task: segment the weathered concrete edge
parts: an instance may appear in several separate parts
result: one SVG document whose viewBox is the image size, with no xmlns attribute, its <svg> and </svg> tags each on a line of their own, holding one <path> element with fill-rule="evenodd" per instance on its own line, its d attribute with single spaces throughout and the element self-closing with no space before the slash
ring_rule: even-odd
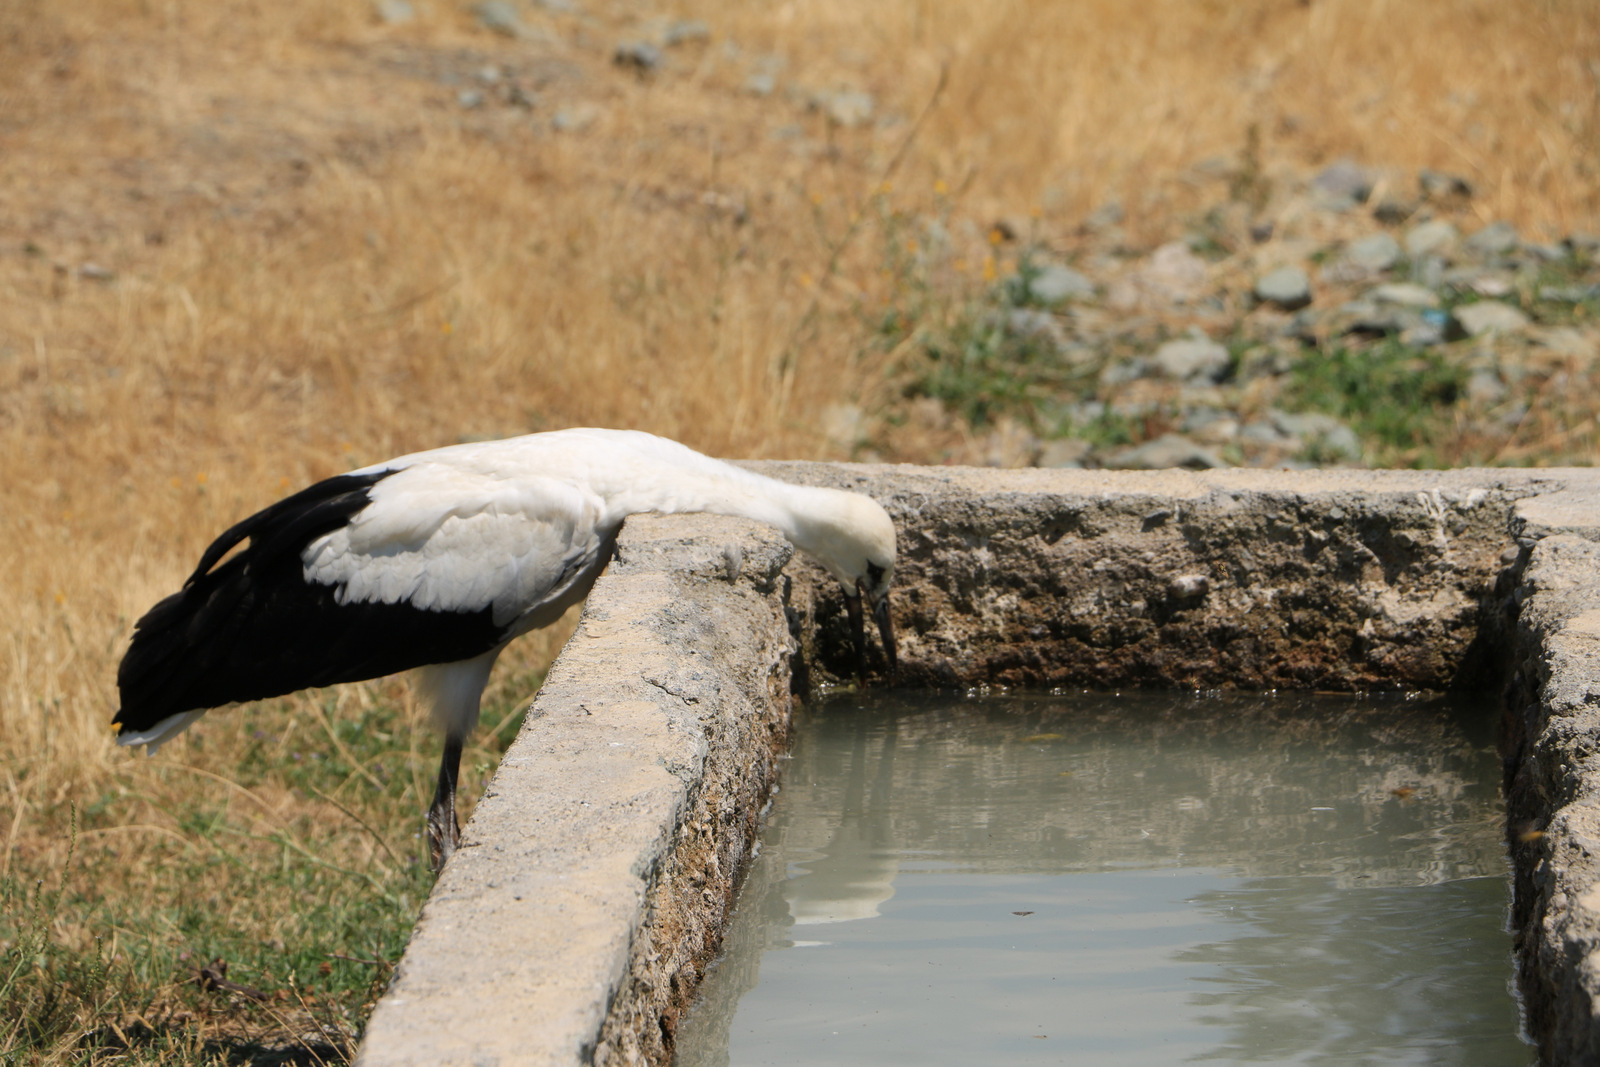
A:
<svg viewBox="0 0 1600 1067">
<path fill-rule="evenodd" d="M 577 631 L 557 661 L 428 901 L 394 981 L 372 1016 L 357 1062 L 362 1067 L 494 1067 L 663 1060 L 670 1056 L 671 1027 L 717 942 L 739 869 L 753 846 L 756 815 L 767 796 L 789 723 L 791 641 L 776 581 L 792 550 L 776 533 L 750 523 L 707 516 L 631 519 L 618 544 L 618 557 L 591 594 Z"/>
<path fill-rule="evenodd" d="M 361 1064 L 554 1063 L 668 1058 L 675 1019 L 709 952 L 787 723 L 785 605 L 772 580 L 788 549 L 769 532 L 727 520 L 681 518 L 631 521 L 620 559 L 598 586 L 581 624 L 467 832 L 471 844 L 440 881 L 394 988 L 373 1017 Z M 1311 501 L 1319 523 L 1330 503 L 1369 498 L 1423 510 L 1403 523 L 1425 529 L 1440 499 L 1470 507 L 1473 486 L 1491 486 L 1520 549 L 1499 574 L 1504 615 L 1479 624 L 1500 626 L 1499 651 L 1513 653 L 1517 667 L 1507 704 L 1517 881 L 1516 916 L 1530 1026 L 1548 1063 L 1600 1062 L 1600 802 L 1600 720 L 1599 628 L 1587 617 L 1600 602 L 1600 483 L 1594 471 L 1187 473 L 1010 472 L 808 464 L 757 465 L 792 480 L 859 488 L 883 499 L 907 533 L 951 500 L 965 523 L 978 509 L 1099 498 L 1113 511 L 1240 495 L 1275 502 Z M 706 733 L 688 720 L 734 725 L 740 700 L 767 736 L 766 759 L 728 789 L 694 791 L 707 756 Z M 731 627 L 763 632 L 774 642 L 749 663 L 720 644 L 715 605 L 702 612 L 702 597 L 733 591 L 751 599 L 764 623 Z M 815 573 L 799 565 L 787 611 L 803 634 L 817 626 Z M 1416 557 L 1423 573 L 1448 556 L 1430 551 Z M 583 710 L 586 695 L 607 710 L 598 718 Z M 688 772 L 667 783 L 659 772 L 669 767 Z M 521 907 L 537 889 L 538 912 Z"/>
</svg>

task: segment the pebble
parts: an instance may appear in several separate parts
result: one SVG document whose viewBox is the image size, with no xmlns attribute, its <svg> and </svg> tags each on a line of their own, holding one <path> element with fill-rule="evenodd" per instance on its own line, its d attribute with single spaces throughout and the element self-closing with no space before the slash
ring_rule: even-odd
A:
<svg viewBox="0 0 1600 1067">
<path fill-rule="evenodd" d="M 464 109 L 477 109 L 483 105 L 485 98 L 483 92 L 473 89 L 467 89 L 457 92 L 457 103 Z"/>
<path fill-rule="evenodd" d="M 1466 335 L 1471 337 L 1518 332 L 1529 325 L 1529 317 L 1518 309 L 1496 300 L 1484 300 L 1476 303 L 1457 306 L 1452 312 L 1452 317 Z"/>
<path fill-rule="evenodd" d="M 1164 376 L 1188 383 L 1217 383 L 1225 378 L 1231 361 L 1227 348 L 1209 339 L 1183 338 L 1168 341 L 1159 346 L 1151 358 L 1151 365 Z"/>
<path fill-rule="evenodd" d="M 1293 266 L 1282 266 L 1259 278 L 1254 287 L 1254 295 L 1261 301 L 1292 311 L 1307 306 L 1311 301 L 1310 281 L 1304 270 Z"/>
<path fill-rule="evenodd" d="M 99 282 L 109 282 L 115 279 L 115 272 L 105 266 L 92 262 L 85 262 L 78 267 L 76 273 L 82 279 Z"/>
<path fill-rule="evenodd" d="M 746 92 L 762 97 L 769 96 L 777 89 L 777 76 L 772 73 L 763 71 L 751 74 L 744 82 L 744 88 Z"/>
<path fill-rule="evenodd" d="M 875 108 L 875 99 L 871 94 L 856 90 L 840 90 L 824 94 L 820 100 L 820 107 L 833 123 L 843 128 L 853 128 L 863 125 L 872 118 Z"/>
<path fill-rule="evenodd" d="M 1501 221 L 1492 223 L 1475 232 L 1465 240 L 1463 248 L 1479 256 L 1498 256 L 1515 250 L 1520 242 L 1519 236 L 1514 226 L 1509 223 Z"/>
<path fill-rule="evenodd" d="M 374 7 L 375 14 L 379 21 L 387 25 L 399 25 L 411 22 L 415 19 L 416 13 L 412 4 L 406 0 L 376 0 Z"/>
<path fill-rule="evenodd" d="M 1488 368 L 1477 368 L 1470 376 L 1466 389 L 1468 397 L 1474 402 L 1485 406 L 1497 403 L 1507 395 L 1507 388 L 1496 371 Z"/>
<path fill-rule="evenodd" d="M 1432 308 L 1440 306 L 1440 297 L 1432 290 L 1420 285 L 1402 282 L 1379 285 L 1366 295 L 1377 302 L 1407 307 L 1422 308 Z"/>
<path fill-rule="evenodd" d="M 1398 242 L 1389 234 L 1380 232 L 1363 237 L 1351 242 L 1345 247 L 1343 255 L 1346 261 L 1366 271 L 1377 273 L 1389 270 L 1399 259 L 1402 251 Z"/>
<path fill-rule="evenodd" d="M 677 20 L 669 24 L 663 34 L 663 42 L 668 48 L 691 43 L 701 43 L 709 40 L 711 36 L 710 25 L 704 21 L 698 19 Z"/>
<path fill-rule="evenodd" d="M 659 67 L 662 61 L 662 52 L 657 46 L 645 40 L 632 40 L 619 43 L 613 53 L 613 61 L 617 66 L 631 67 L 641 72 L 651 71 Z"/>
<path fill-rule="evenodd" d="M 1455 198 L 1469 198 L 1473 193 L 1472 187 L 1466 179 L 1451 173 L 1426 169 L 1422 169 L 1418 175 L 1418 185 L 1424 197 L 1431 200 L 1447 200 Z"/>
<path fill-rule="evenodd" d="M 1064 266 L 1051 264 L 1038 271 L 1028 282 L 1028 292 L 1033 299 L 1043 304 L 1052 305 L 1070 299 L 1093 299 L 1096 290 L 1093 282 L 1084 275 Z"/>
<path fill-rule="evenodd" d="M 1082 228 L 1090 232 L 1101 232 L 1121 224 L 1124 218 L 1124 212 L 1120 202 L 1113 200 L 1102 204 L 1085 217 Z"/>
<path fill-rule="evenodd" d="M 1459 239 L 1459 233 L 1455 226 L 1444 220 L 1430 220 L 1410 229 L 1405 238 L 1405 249 L 1414 259 L 1432 255 L 1445 255 L 1454 249 Z"/>
<path fill-rule="evenodd" d="M 520 37 L 525 35 L 526 29 L 515 6 L 505 0 L 484 0 L 472 8 L 480 25 L 486 29 L 510 37 Z"/>
<path fill-rule="evenodd" d="M 1302 447 L 1309 447 L 1319 452 L 1325 457 L 1335 457 L 1348 461 L 1359 461 L 1363 453 L 1359 438 L 1352 429 L 1333 417 L 1322 413 L 1286 413 L 1274 410 L 1269 414 L 1273 425 L 1282 433 L 1299 442 Z"/>
<path fill-rule="evenodd" d="M 593 124 L 599 116 L 600 110 L 597 105 L 585 102 L 566 106 L 558 109 L 551 118 L 551 126 L 555 131 L 570 133 L 580 132 Z"/>
<path fill-rule="evenodd" d="M 1060 325 L 1053 316 L 1046 312 L 1027 308 L 1010 309 L 1006 316 L 1005 327 L 1008 332 L 1015 336 L 1027 339 L 1045 341 L 1053 347 L 1060 347 L 1066 340 Z"/>
<path fill-rule="evenodd" d="M 1074 438 L 1065 438 L 1048 442 L 1041 447 L 1036 466 L 1047 468 L 1082 468 L 1092 448 L 1088 441 Z"/>
<path fill-rule="evenodd" d="M 1178 434 L 1167 434 L 1143 444 L 1118 451 L 1106 459 L 1105 466 L 1111 469 L 1153 470 L 1175 468 L 1198 470 L 1222 468 L 1229 465 L 1213 453 Z"/>
<path fill-rule="evenodd" d="M 1310 187 L 1326 207 L 1346 208 L 1366 201 L 1371 194 L 1373 182 L 1367 171 L 1351 160 L 1342 159 L 1326 167 L 1311 180 Z"/>
<path fill-rule="evenodd" d="M 1113 284 L 1107 300 L 1118 309 L 1130 309 L 1147 300 L 1159 303 L 1172 304 L 1194 301 L 1206 294 L 1207 264 L 1182 241 L 1174 241 L 1156 248 L 1147 261 Z"/>
</svg>

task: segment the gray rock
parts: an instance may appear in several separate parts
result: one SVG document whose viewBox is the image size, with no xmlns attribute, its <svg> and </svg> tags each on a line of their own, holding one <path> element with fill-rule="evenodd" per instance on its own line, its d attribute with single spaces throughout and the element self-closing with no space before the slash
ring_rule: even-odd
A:
<svg viewBox="0 0 1600 1067">
<path fill-rule="evenodd" d="M 1560 262 L 1568 258 L 1568 250 L 1564 245 L 1539 242 L 1523 242 L 1520 246 L 1520 250 L 1528 257 L 1545 262 Z"/>
<path fill-rule="evenodd" d="M 1320 413 L 1304 413 L 1294 414 L 1274 411 L 1269 414 L 1273 425 L 1282 433 L 1297 440 L 1302 447 L 1314 450 L 1324 458 L 1336 458 L 1352 461 L 1359 461 L 1363 451 L 1359 438 L 1353 430 L 1332 416 Z"/>
<path fill-rule="evenodd" d="M 1046 312 L 1035 309 L 1017 308 L 1007 311 L 1004 324 L 1007 332 L 1021 338 L 1033 340 L 1043 340 L 1056 347 L 1064 343 L 1065 337 L 1060 325 L 1053 316 Z"/>
<path fill-rule="evenodd" d="M 1573 255 L 1581 254 L 1592 258 L 1600 254 L 1600 235 L 1583 232 L 1575 232 L 1564 238 L 1563 243 Z"/>
<path fill-rule="evenodd" d="M 1298 439 L 1284 432 L 1269 418 L 1253 420 L 1242 427 L 1238 435 L 1241 440 L 1252 444 L 1268 446 L 1277 448 L 1298 447 L 1299 443 Z"/>
<path fill-rule="evenodd" d="M 457 103 L 464 109 L 477 109 L 483 105 L 485 98 L 483 92 L 473 89 L 464 89 L 457 92 Z"/>
<path fill-rule="evenodd" d="M 669 47 L 692 43 L 701 43 L 709 40 L 711 36 L 710 26 L 705 21 L 697 19 L 676 20 L 669 24 L 663 34 L 663 43 Z"/>
<path fill-rule="evenodd" d="M 1373 180 L 1366 170 L 1347 158 L 1327 166 L 1312 179 L 1310 186 L 1314 194 L 1328 206 L 1346 207 L 1365 202 L 1372 192 Z"/>
<path fill-rule="evenodd" d="M 1420 224 L 1409 231 L 1405 239 L 1405 249 L 1414 259 L 1431 255 L 1444 255 L 1454 250 L 1459 240 L 1459 233 L 1454 225 L 1444 220 L 1432 220 Z"/>
<path fill-rule="evenodd" d="M 1043 268 L 1028 281 L 1028 292 L 1033 299 L 1045 304 L 1054 304 L 1070 299 L 1092 299 L 1095 294 L 1095 287 L 1092 281 L 1082 274 L 1064 266 L 1052 264 Z"/>
<path fill-rule="evenodd" d="M 1255 281 L 1254 294 L 1261 302 L 1273 304 L 1286 310 L 1296 310 L 1311 303 L 1310 281 L 1304 270 L 1293 266 L 1281 266 Z"/>
<path fill-rule="evenodd" d="M 1386 225 L 1398 225 L 1412 216 L 1416 210 L 1416 205 L 1411 202 L 1390 197 L 1386 197 L 1374 207 L 1372 213 L 1376 220 Z"/>
<path fill-rule="evenodd" d="M 1354 241 L 1345 247 L 1343 255 L 1346 261 L 1368 272 L 1377 273 L 1390 270 L 1400 258 L 1401 248 L 1398 242 L 1387 233 L 1375 233 Z"/>
<path fill-rule="evenodd" d="M 1496 371 L 1489 368 L 1479 368 L 1471 373 L 1466 389 L 1469 399 L 1476 403 L 1486 406 L 1497 403 L 1507 395 L 1507 388 Z"/>
<path fill-rule="evenodd" d="M 516 7 L 506 0 L 483 0 L 472 8 L 480 25 L 484 28 L 508 37 L 523 37 L 527 30 Z"/>
<path fill-rule="evenodd" d="M 1423 327 L 1427 322 L 1418 310 L 1410 307 L 1386 304 L 1364 297 L 1346 303 L 1336 310 L 1332 316 L 1337 334 L 1356 334 L 1376 337 L 1402 334 L 1406 331 Z"/>
<path fill-rule="evenodd" d="M 1036 466 L 1050 468 L 1081 468 L 1092 449 L 1088 441 L 1072 438 L 1052 440 L 1041 447 Z"/>
<path fill-rule="evenodd" d="M 1177 434 L 1168 434 L 1144 444 L 1119 451 L 1106 459 L 1105 466 L 1112 469 L 1153 470 L 1175 468 L 1198 470 L 1221 468 L 1229 465 L 1213 453 Z"/>
<path fill-rule="evenodd" d="M 773 72 L 759 71 L 748 76 L 743 84 L 746 92 L 759 96 L 770 96 L 777 88 L 777 77 Z"/>
<path fill-rule="evenodd" d="M 387 25 L 399 25 L 411 22 L 416 18 L 416 10 L 408 0 L 375 0 L 374 7 L 375 14 L 379 21 Z"/>
<path fill-rule="evenodd" d="M 871 120 L 875 109 L 875 98 L 869 93 L 856 90 L 840 90 L 824 94 L 820 101 L 821 108 L 831 121 L 837 125 L 846 128 L 854 128 L 862 125 Z"/>
<path fill-rule="evenodd" d="M 1434 291 L 1425 287 L 1411 283 L 1388 283 L 1374 288 L 1367 295 L 1370 299 L 1383 303 L 1405 307 L 1422 308 L 1432 308 L 1440 306 L 1440 299 Z"/>
<path fill-rule="evenodd" d="M 1120 225 L 1124 217 L 1124 213 L 1120 202 L 1113 200 L 1105 203 L 1095 209 L 1084 219 L 1083 228 L 1091 232 L 1099 232 Z"/>
<path fill-rule="evenodd" d="M 1155 369 L 1164 376 L 1188 383 L 1218 383 L 1226 376 L 1231 360 L 1226 347 L 1208 339 L 1183 338 L 1168 341 L 1159 346 L 1151 358 L 1151 362 Z"/>
<path fill-rule="evenodd" d="M 559 108 L 551 118 L 552 128 L 558 132 L 571 133 L 580 132 L 593 124 L 599 116 L 601 110 L 594 103 L 582 102 Z"/>
<path fill-rule="evenodd" d="M 1424 168 L 1418 175 L 1419 188 L 1424 198 L 1436 201 L 1470 197 L 1473 191 L 1471 185 L 1466 179 L 1454 174 Z"/>
<path fill-rule="evenodd" d="M 113 270 L 97 263 L 91 262 L 86 262 L 77 267 L 76 274 L 82 279 L 104 283 L 114 280 L 116 276 Z"/>
<path fill-rule="evenodd" d="M 1452 310 L 1452 317 L 1466 335 L 1471 337 L 1518 332 L 1528 326 L 1530 321 L 1527 315 L 1518 309 L 1496 300 L 1485 300 L 1476 303 L 1458 306 Z"/>
<path fill-rule="evenodd" d="M 613 62 L 619 66 L 630 67 L 641 72 L 651 71 L 659 67 L 662 61 L 662 51 L 655 45 L 645 40 L 632 40 L 619 43 L 613 53 Z"/>
<path fill-rule="evenodd" d="M 1589 300 L 1600 299 L 1600 285 L 1588 286 L 1547 286 L 1540 287 L 1538 294 L 1540 299 L 1553 302 L 1570 303 L 1577 303 Z"/>
<path fill-rule="evenodd" d="M 1131 359 L 1107 364 L 1101 372 L 1098 379 L 1101 386 L 1113 389 L 1145 377 L 1151 373 L 1152 367 L 1149 361 L 1136 357 Z"/>
<path fill-rule="evenodd" d="M 1520 239 L 1515 227 L 1508 222 L 1499 221 L 1490 224 L 1475 232 L 1465 240 L 1464 245 L 1466 250 L 1480 256 L 1495 256 L 1509 253 L 1518 247 Z"/>
<path fill-rule="evenodd" d="M 1210 589 L 1210 577 L 1203 574 L 1183 574 L 1175 577 L 1168 582 L 1168 597 L 1177 600 L 1189 600 L 1201 598 L 1207 595 Z"/>
</svg>

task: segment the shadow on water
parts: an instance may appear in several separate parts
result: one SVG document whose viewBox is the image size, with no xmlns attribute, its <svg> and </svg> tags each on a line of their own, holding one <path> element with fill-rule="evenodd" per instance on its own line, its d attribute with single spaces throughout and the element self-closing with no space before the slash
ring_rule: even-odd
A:
<svg viewBox="0 0 1600 1067">
<path fill-rule="evenodd" d="M 793 754 L 718 962 L 679 1033 L 679 1067 L 773 1063 L 1059 1063 L 1088 1055 L 1097 1065 L 1196 1062 L 1507 1065 L 1530 1062 L 1512 997 L 1506 854 L 1490 713 L 1444 700 L 1130 693 L 965 698 L 854 694 L 811 709 L 797 725 Z"/>
</svg>

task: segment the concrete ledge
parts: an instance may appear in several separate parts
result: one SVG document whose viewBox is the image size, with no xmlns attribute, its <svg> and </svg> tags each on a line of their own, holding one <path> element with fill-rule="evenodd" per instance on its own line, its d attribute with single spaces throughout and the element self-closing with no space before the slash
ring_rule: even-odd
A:
<svg viewBox="0 0 1600 1067">
<path fill-rule="evenodd" d="M 434 887 L 392 986 L 374 1012 L 357 1062 L 365 1067 L 470 1067 L 663 1061 L 670 1050 L 672 1023 L 716 945 L 737 872 L 748 854 L 788 727 L 790 643 L 775 580 L 792 549 L 772 531 L 741 521 L 696 516 L 630 520 L 615 561 L 589 600 L 579 628 L 558 660 L 466 829 L 463 843 Z"/>
<path fill-rule="evenodd" d="M 1530 1027 L 1548 1063 L 1600 1062 L 1600 480 L 1591 471 L 1315 472 L 1059 472 L 768 463 L 750 466 L 792 481 L 859 489 L 879 498 L 895 516 L 902 542 L 894 612 L 902 639 L 902 681 L 942 686 L 1031 685 L 1377 689 L 1507 685 L 1505 732 L 1519 955 Z M 668 1063 L 677 1019 L 709 959 L 785 740 L 790 695 L 849 673 L 849 639 L 836 585 L 763 528 L 710 517 L 636 518 L 467 830 L 467 844 L 438 883 L 394 985 L 373 1016 L 359 1064 Z"/>
</svg>

